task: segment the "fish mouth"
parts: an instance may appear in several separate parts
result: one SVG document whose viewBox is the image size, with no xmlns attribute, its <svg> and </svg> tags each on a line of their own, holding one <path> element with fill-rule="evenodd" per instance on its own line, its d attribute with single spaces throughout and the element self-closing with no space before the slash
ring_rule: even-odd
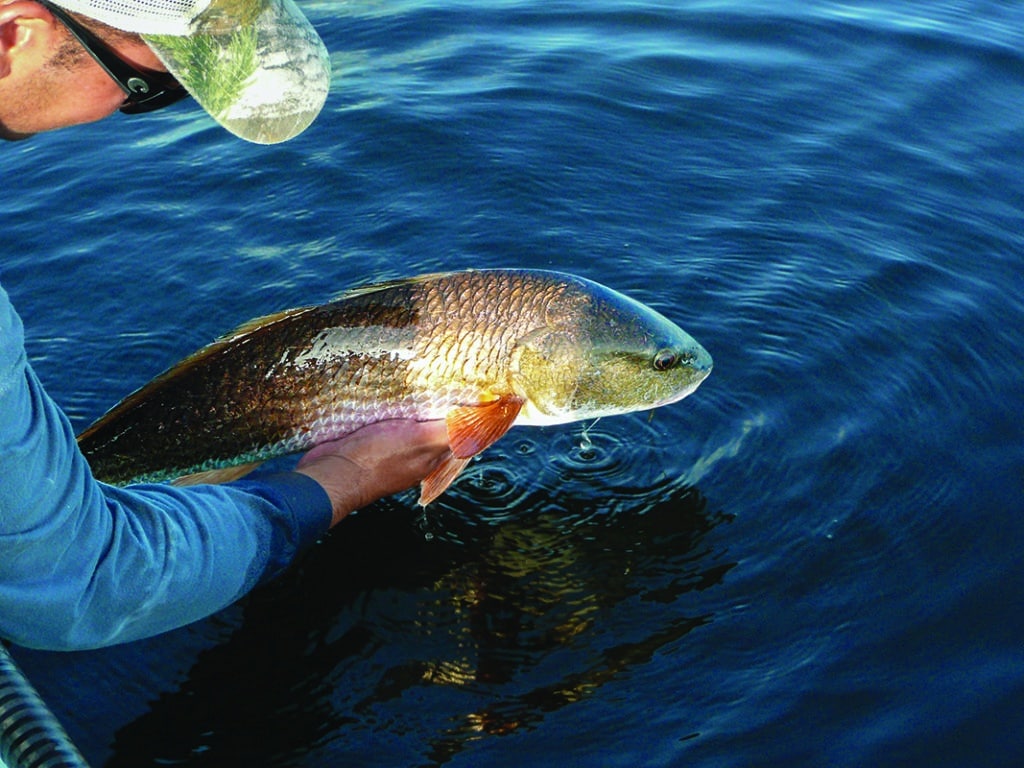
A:
<svg viewBox="0 0 1024 768">
<path fill-rule="evenodd" d="M 713 368 L 713 362 L 711 356 L 704 349 L 700 348 L 693 362 L 688 363 L 688 367 L 694 372 L 690 382 L 681 390 L 651 406 L 653 408 L 677 402 L 691 395 L 710 374 Z"/>
<path fill-rule="evenodd" d="M 651 410 L 676 403 L 688 397 L 696 391 L 703 380 L 703 377 L 693 382 L 685 388 L 672 396 L 663 399 L 643 408 L 643 410 Z"/>
<path fill-rule="evenodd" d="M 702 372 L 701 380 L 707 376 L 711 371 L 713 367 L 713 360 L 709 352 L 700 344 L 696 344 L 696 348 L 693 363 L 691 364 L 698 372 Z"/>
</svg>

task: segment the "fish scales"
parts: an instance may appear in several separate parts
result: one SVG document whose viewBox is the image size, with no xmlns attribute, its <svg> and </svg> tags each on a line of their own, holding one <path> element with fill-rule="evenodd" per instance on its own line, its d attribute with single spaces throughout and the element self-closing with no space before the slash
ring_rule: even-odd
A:
<svg viewBox="0 0 1024 768">
<path fill-rule="evenodd" d="M 390 418 L 440 418 L 452 404 L 477 400 L 481 387 L 501 376 L 501 361 L 511 343 L 512 319 L 525 320 L 531 308 L 521 312 L 508 305 L 522 294 L 508 287 L 486 298 L 486 281 L 449 279 L 427 285 L 411 283 L 297 311 L 215 343 L 133 396 L 135 403 L 118 409 L 102 431 L 94 428 L 81 436 L 82 445 L 97 475 L 111 482 L 159 480 L 217 468 L 241 458 L 252 461 L 302 450 L 353 431 L 369 423 Z M 204 433 L 204 459 L 192 457 L 190 434 Z"/>
<path fill-rule="evenodd" d="M 648 308 L 595 283 L 560 273 L 518 270 L 483 270 L 440 274 L 359 289 L 323 305 L 294 309 L 253 321 L 183 361 L 125 399 L 80 436 L 79 443 L 98 479 L 116 483 L 159 480 L 256 461 L 308 449 L 377 421 L 394 418 L 448 419 L 453 448 L 473 454 L 497 439 L 514 423 L 557 423 L 662 405 L 689 394 L 711 370 L 710 356 L 681 329 Z M 466 458 L 459 454 L 442 488 L 455 476 Z M 666 353 L 672 362 L 661 370 Z"/>
<path fill-rule="evenodd" d="M 426 287 L 425 316 L 439 321 L 436 327 L 421 335 L 425 343 L 418 358 L 425 363 L 422 367 L 432 381 L 446 380 L 454 374 L 486 383 L 508 376 L 508 365 L 517 339 L 545 324 L 546 308 L 556 296 L 564 292 L 564 287 L 556 285 L 538 285 L 528 275 L 503 273 L 498 280 L 489 272 L 466 273 L 465 279 L 439 281 Z M 428 366 L 427 361 L 444 360 L 445 366 Z M 535 290 L 526 290 L 531 284 Z"/>
</svg>

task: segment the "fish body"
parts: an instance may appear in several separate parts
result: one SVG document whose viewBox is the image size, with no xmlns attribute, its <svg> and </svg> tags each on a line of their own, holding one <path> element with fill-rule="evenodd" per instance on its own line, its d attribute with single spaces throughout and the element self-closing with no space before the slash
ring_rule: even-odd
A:
<svg viewBox="0 0 1024 768">
<path fill-rule="evenodd" d="M 176 365 L 122 401 L 79 436 L 79 445 L 98 480 L 114 484 L 157 481 L 192 476 L 215 482 L 241 473 L 233 468 L 304 450 L 344 436 L 368 424 L 389 419 L 446 420 L 453 456 L 421 487 L 423 505 L 442 492 L 468 461 L 516 424 L 555 424 L 648 409 L 676 401 L 691 393 L 712 370 L 711 356 L 688 334 L 647 306 L 589 280 L 562 273 L 530 270 L 475 270 L 425 276 L 358 289 L 326 304 L 292 309 L 248 323 Z"/>
</svg>

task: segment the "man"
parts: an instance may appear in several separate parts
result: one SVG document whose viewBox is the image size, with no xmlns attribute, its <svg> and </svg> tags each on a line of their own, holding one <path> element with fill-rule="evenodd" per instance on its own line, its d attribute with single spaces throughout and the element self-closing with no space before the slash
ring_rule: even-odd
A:
<svg viewBox="0 0 1024 768">
<path fill-rule="evenodd" d="M 444 423 L 385 422 L 306 454 L 295 471 L 217 486 L 112 488 L 96 482 L 77 446 L 67 418 L 47 395 L 26 359 L 21 321 L 0 286 L 0 635 L 28 646 L 57 649 L 86 648 L 132 640 L 183 625 L 222 608 L 287 565 L 296 552 L 360 506 L 416 484 L 449 453 Z M 266 143 L 286 140 L 302 131 L 321 109 L 329 83 L 328 59 L 318 36 L 290 0 L 63 0 L 0 0 L 0 130 L 6 138 L 20 139 L 39 132 L 100 119 L 118 109 L 141 113 L 191 95 L 223 126 L 247 140 Z"/>
<path fill-rule="evenodd" d="M 261 143 L 275 143 L 295 136 L 311 123 L 326 99 L 330 77 L 327 53 L 314 29 L 289 0 L 4 0 L 0 0 L 0 123 L 4 137 L 16 139 L 47 130 L 98 120 L 118 109 L 133 113 L 151 111 L 190 94 L 221 124 L 244 139 Z"/>
</svg>

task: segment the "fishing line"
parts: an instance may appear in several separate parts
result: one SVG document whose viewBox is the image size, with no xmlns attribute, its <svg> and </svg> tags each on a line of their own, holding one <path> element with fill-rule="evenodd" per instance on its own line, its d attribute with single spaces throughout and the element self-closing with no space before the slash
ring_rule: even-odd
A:
<svg viewBox="0 0 1024 768">
<path fill-rule="evenodd" d="M 583 426 L 581 430 L 581 434 L 579 446 L 580 458 L 585 459 L 592 458 L 594 453 L 593 447 L 593 443 L 588 432 L 595 427 L 601 418 L 597 418 L 591 423 Z"/>
</svg>

